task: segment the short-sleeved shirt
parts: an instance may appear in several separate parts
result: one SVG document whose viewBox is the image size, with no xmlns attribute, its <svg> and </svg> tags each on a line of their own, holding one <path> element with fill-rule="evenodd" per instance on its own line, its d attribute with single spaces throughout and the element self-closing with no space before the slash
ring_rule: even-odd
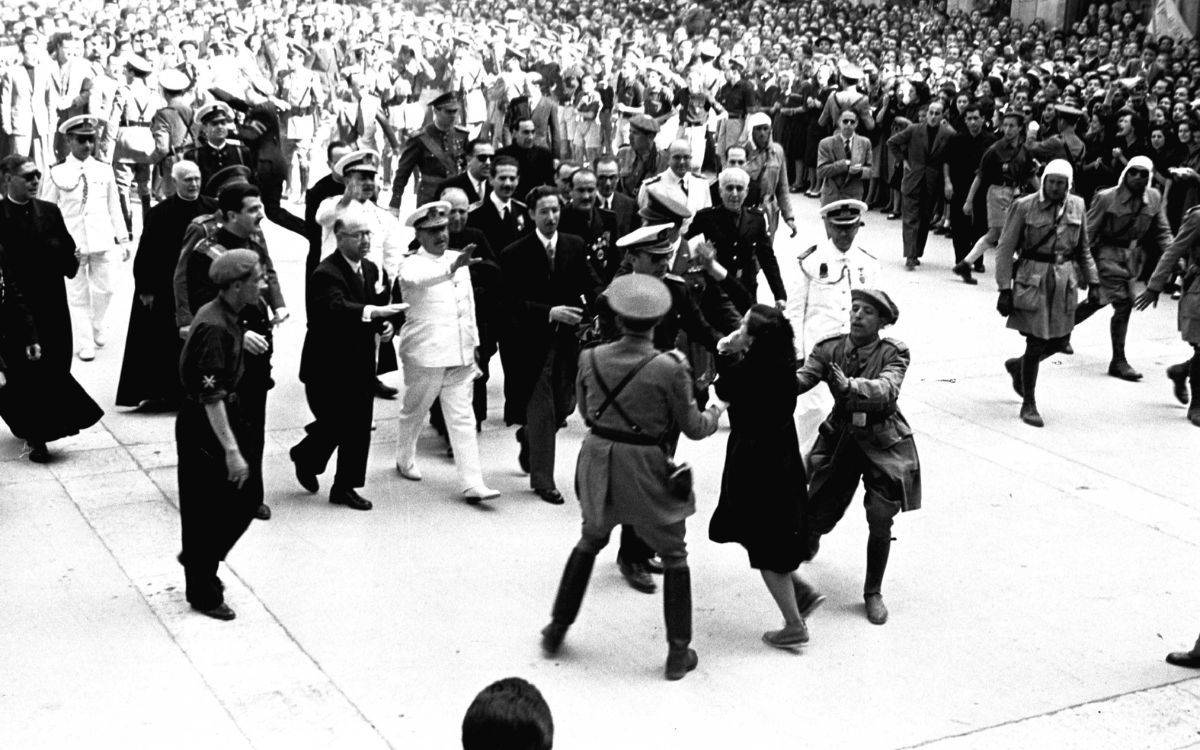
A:
<svg viewBox="0 0 1200 750">
<path fill-rule="evenodd" d="M 1030 156 L 1023 143 L 1011 144 L 1001 139 L 988 147 L 981 157 L 978 172 L 982 187 L 986 188 L 995 185 L 1015 187 L 1026 189 L 1032 186 L 1033 165 Z"/>
<path fill-rule="evenodd" d="M 230 394 L 236 393 L 243 375 L 243 334 L 238 321 L 238 314 L 220 296 L 200 308 L 192 322 L 180 359 L 180 376 L 186 399 L 206 405 L 226 400 Z"/>
</svg>

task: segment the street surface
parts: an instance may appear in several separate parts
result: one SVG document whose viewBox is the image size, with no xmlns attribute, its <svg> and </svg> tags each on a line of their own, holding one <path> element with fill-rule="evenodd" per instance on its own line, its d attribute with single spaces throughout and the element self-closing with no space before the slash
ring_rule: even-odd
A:
<svg viewBox="0 0 1200 750">
<path fill-rule="evenodd" d="M 884 263 L 883 286 L 900 308 L 899 324 L 886 333 L 909 343 L 913 358 L 899 403 L 915 431 L 923 466 L 924 509 L 898 517 L 884 592 L 892 617 L 883 628 L 867 623 L 861 601 L 867 526 L 858 502 L 802 573 L 829 597 L 809 622 L 813 640 L 799 655 L 771 649 L 759 637 L 780 625 L 777 609 L 740 547 L 708 542 L 707 523 L 716 502 L 727 431 L 679 450 L 696 468 L 698 513 L 688 522 L 698 669 L 679 683 L 665 683 L 661 594 L 639 594 L 624 583 L 615 566 L 616 539 L 601 553 L 580 616 L 557 659 L 542 658 L 538 638 L 580 523 L 571 480 L 583 428 L 577 414 L 560 436 L 557 479 L 569 502 L 556 508 L 537 500 L 517 466 L 513 430 L 503 426 L 499 359 L 494 361 L 490 418 L 479 436 L 486 480 L 504 495 L 478 508 L 459 500 L 453 466 L 430 428 L 419 447 L 424 482 L 406 482 L 392 468 L 397 401 L 376 401 L 377 428 L 364 495 L 376 505 L 366 514 L 328 503 L 329 473 L 315 496 L 297 485 L 286 453 L 310 418 L 296 374 L 304 328 L 302 239 L 269 225 L 267 235 L 293 318 L 278 332 L 264 471 L 273 519 L 252 524 L 221 573 L 238 620 L 224 624 L 191 612 L 183 597 L 172 415 L 137 414 L 112 407 L 132 292 L 129 264 L 120 269 L 108 347 L 72 371 L 107 412 L 101 425 L 51 446 L 54 462 L 39 466 L 22 457 L 24 445 L 0 429 L 0 747 L 454 748 L 463 713 L 477 691 L 497 678 L 519 675 L 539 686 L 553 710 L 557 748 L 1175 748 L 1200 746 L 1200 674 L 1163 663 L 1165 653 L 1190 647 L 1200 626 L 1200 496 L 1194 485 L 1200 436 L 1173 398 L 1163 369 L 1189 354 L 1176 333 L 1174 301 L 1133 317 L 1128 358 L 1147 378 L 1136 385 L 1108 377 L 1108 312 L 1076 330 L 1073 357 L 1056 356 L 1043 367 L 1037 400 L 1047 427 L 1024 426 L 1002 361 L 1023 351 L 1023 340 L 998 317 L 990 272 L 973 288 L 952 276 L 950 240 L 933 236 L 919 270 L 904 272 L 899 225 L 872 211 L 858 240 Z M 785 275 L 795 272 L 794 256 L 823 235 L 814 201 L 794 195 L 802 236 L 776 242 Z"/>
</svg>

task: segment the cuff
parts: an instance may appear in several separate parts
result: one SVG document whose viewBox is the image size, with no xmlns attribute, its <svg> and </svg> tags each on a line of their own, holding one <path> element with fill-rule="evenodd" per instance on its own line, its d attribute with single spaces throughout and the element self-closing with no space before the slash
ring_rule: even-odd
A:
<svg viewBox="0 0 1200 750">
<path fill-rule="evenodd" d="M 378 307 L 374 305 L 364 305 L 362 312 L 362 322 L 367 323 L 372 322 L 374 311 L 378 309 Z"/>
</svg>

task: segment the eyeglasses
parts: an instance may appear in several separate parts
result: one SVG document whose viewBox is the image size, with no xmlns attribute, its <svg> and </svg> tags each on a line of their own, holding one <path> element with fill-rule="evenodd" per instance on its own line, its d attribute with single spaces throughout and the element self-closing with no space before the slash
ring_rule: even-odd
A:
<svg viewBox="0 0 1200 750">
<path fill-rule="evenodd" d="M 842 119 L 840 124 L 845 124 L 856 125 L 857 123 L 858 122 L 854 119 Z"/>
<path fill-rule="evenodd" d="M 87 135 L 77 135 L 73 137 L 77 142 L 82 143 L 94 143 L 96 139 L 95 140 L 95 136 Z"/>
<path fill-rule="evenodd" d="M 495 154 L 476 154 L 472 157 L 478 161 L 485 162 L 490 161 L 494 158 Z"/>
<path fill-rule="evenodd" d="M 41 176 L 41 172 L 37 169 L 24 173 L 19 173 L 14 175 L 28 182 L 33 182 L 39 180 Z"/>
<path fill-rule="evenodd" d="M 610 181 L 619 179 L 617 174 L 605 175 L 599 174 L 596 176 L 598 181 Z"/>
</svg>

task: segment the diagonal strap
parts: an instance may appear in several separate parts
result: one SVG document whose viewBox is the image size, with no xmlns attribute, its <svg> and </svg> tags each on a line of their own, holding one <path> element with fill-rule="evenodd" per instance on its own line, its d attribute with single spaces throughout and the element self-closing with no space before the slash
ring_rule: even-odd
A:
<svg viewBox="0 0 1200 750">
<path fill-rule="evenodd" d="M 600 374 L 596 365 L 595 349 L 588 350 L 593 373 L 605 399 L 597 410 L 589 415 L 589 426 L 599 420 L 608 407 L 612 406 L 628 425 L 633 432 L 640 434 L 641 429 L 628 415 L 616 401 L 617 397 L 634 378 L 647 364 L 658 356 L 658 352 L 651 353 L 631 369 L 614 388 L 610 389 Z"/>
</svg>

